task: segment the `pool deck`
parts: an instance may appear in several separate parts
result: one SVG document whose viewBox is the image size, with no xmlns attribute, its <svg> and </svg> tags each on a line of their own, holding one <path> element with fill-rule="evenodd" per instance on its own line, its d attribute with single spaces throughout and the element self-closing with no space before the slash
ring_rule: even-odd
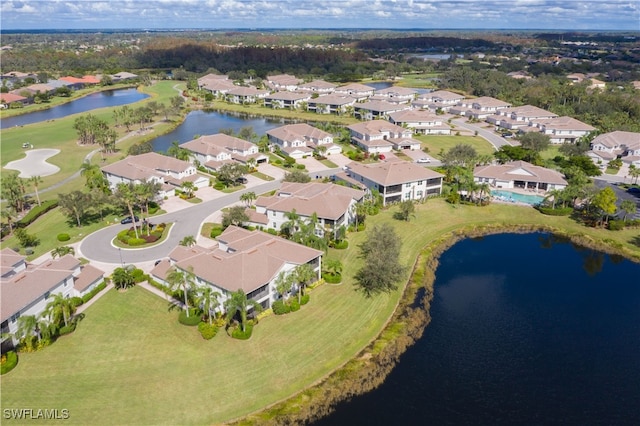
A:
<svg viewBox="0 0 640 426">
<path fill-rule="evenodd" d="M 530 196 L 544 197 L 546 195 L 546 191 L 540 190 L 527 189 L 519 188 L 502 188 L 492 187 L 490 191 L 497 191 L 510 192 L 516 194 Z M 528 203 L 520 201 L 509 199 L 505 199 L 504 197 L 492 195 L 492 201 L 496 202 L 508 204 L 513 204 L 526 206 L 533 207 L 533 204 Z"/>
</svg>

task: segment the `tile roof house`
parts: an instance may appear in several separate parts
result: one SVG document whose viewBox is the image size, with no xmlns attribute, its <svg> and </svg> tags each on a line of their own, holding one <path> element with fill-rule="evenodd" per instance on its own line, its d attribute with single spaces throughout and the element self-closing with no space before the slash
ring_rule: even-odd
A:
<svg viewBox="0 0 640 426">
<path fill-rule="evenodd" d="M 174 190 L 181 187 L 184 182 L 191 181 L 197 188 L 208 186 L 209 180 L 203 176 L 197 174 L 196 167 L 189 162 L 152 152 L 128 157 L 112 164 L 102 167 L 102 171 L 108 181 L 111 188 L 115 189 L 118 183 L 131 183 L 138 184 L 148 181 L 155 181 L 162 185 L 160 196 L 167 196 L 175 194 Z"/>
<path fill-rule="evenodd" d="M 329 133 L 304 123 L 292 124 L 268 130 L 266 133 L 270 142 L 277 145 L 284 153 L 293 158 L 303 158 L 312 155 L 313 150 L 321 146 L 326 147 L 326 152 L 328 155 L 342 153 L 341 147 L 333 143 L 333 136 Z"/>
<path fill-rule="evenodd" d="M 167 272 L 173 267 L 183 271 L 192 270 L 196 277 L 196 287 L 209 286 L 221 294 L 219 301 L 222 307 L 233 291 L 243 290 L 248 298 L 260 303 L 264 308 L 269 308 L 280 296 L 277 291 L 275 282 L 280 273 L 289 274 L 299 265 L 306 264 L 311 265 L 319 280 L 323 252 L 257 230 L 251 231 L 230 225 L 217 239 L 217 245 L 209 249 L 198 246 L 188 247 L 178 246 L 170 253 L 168 261 L 163 261 L 150 272 L 158 281 L 165 282 Z"/>
<path fill-rule="evenodd" d="M 371 190 L 377 190 L 383 198 L 383 205 L 408 200 L 422 200 L 427 197 L 439 195 L 442 190 L 442 181 L 443 175 L 414 163 L 402 161 L 365 164 L 354 162 L 348 164 L 345 172 L 336 174 L 336 179 L 344 181 L 348 184 Z"/>
<path fill-rule="evenodd" d="M 401 127 L 405 127 L 412 130 L 414 133 L 432 135 L 434 134 L 451 135 L 451 127 L 442 121 L 442 117 L 427 110 L 417 110 L 406 110 L 389 114 L 389 121 Z"/>
<path fill-rule="evenodd" d="M 557 171 L 534 165 L 524 161 L 513 161 L 508 163 L 499 165 L 491 165 L 479 166 L 474 169 L 474 181 L 480 183 L 489 183 L 492 187 L 499 188 L 515 188 L 528 189 L 538 191 L 547 191 L 555 189 L 564 189 L 567 185 L 567 181 L 564 179 L 562 174 Z"/>
<path fill-rule="evenodd" d="M 333 232 L 342 226 L 346 227 L 355 221 L 354 205 L 362 200 L 365 195 L 364 191 L 339 185 L 313 182 L 309 183 L 303 183 L 283 182 L 281 187 L 273 196 L 260 196 L 255 202 L 255 210 L 250 209 L 246 211 L 250 218 L 249 224 L 255 226 L 279 231 L 284 223 L 288 221 L 287 213 L 294 211 L 300 216 L 302 220 L 308 223 L 313 214 L 317 215 L 316 233 L 321 236 L 326 231 Z"/>
<path fill-rule="evenodd" d="M 550 136 L 551 143 L 555 144 L 568 143 L 573 143 L 592 132 L 595 128 L 574 118 L 565 116 L 547 119 L 537 120 L 532 120 L 531 125 L 538 128 L 540 132 Z"/>
<path fill-rule="evenodd" d="M 301 108 L 312 99 L 311 93 L 295 93 L 293 92 L 284 91 L 271 94 L 264 97 L 264 106 L 276 109 L 296 109 Z"/>
<path fill-rule="evenodd" d="M 385 100 L 394 103 L 408 103 L 416 98 L 418 92 L 414 89 L 407 88 L 396 86 L 392 86 L 386 88 L 375 91 L 373 96 L 369 99 L 374 100 Z"/>
<path fill-rule="evenodd" d="M 0 93 L 0 103 L 3 108 L 8 108 L 12 103 L 17 102 L 24 104 L 29 103 L 29 98 L 21 95 L 10 93 Z"/>
<path fill-rule="evenodd" d="M 256 164 L 263 163 L 268 161 L 268 156 L 260 153 L 257 145 L 242 139 L 224 134 L 220 133 L 213 135 L 205 135 L 181 144 L 181 147 L 190 151 L 194 159 L 204 166 L 213 170 L 215 170 L 223 164 L 233 161 L 237 161 L 245 163 L 252 157 L 256 160 Z"/>
<path fill-rule="evenodd" d="M 138 78 L 138 75 L 128 72 L 123 72 L 125 71 L 114 74 L 110 76 L 113 82 L 117 82 L 134 79 Z"/>
<path fill-rule="evenodd" d="M 308 101 L 307 110 L 321 114 L 335 114 L 339 115 L 347 112 L 349 108 L 353 108 L 356 102 L 356 99 L 348 95 L 330 94 L 328 95 L 322 95 Z"/>
<path fill-rule="evenodd" d="M 597 163 L 602 163 L 606 165 L 609 161 L 619 158 L 628 163 L 640 166 L 640 133 L 621 131 L 615 131 L 599 135 L 592 140 L 591 145 L 591 149 L 586 154 Z"/>
<path fill-rule="evenodd" d="M 68 87 L 75 88 L 82 88 L 88 85 L 92 85 L 99 84 L 101 80 L 94 76 L 90 75 L 86 75 L 80 78 L 69 76 L 59 78 L 59 80 L 64 81 Z"/>
<path fill-rule="evenodd" d="M 227 94 L 231 90 L 235 89 L 237 86 L 225 75 L 208 74 L 204 76 L 197 79 L 198 87 L 202 90 L 210 91 L 214 96 L 221 97 Z"/>
<path fill-rule="evenodd" d="M 437 90 L 439 91 L 430 92 L 419 96 L 418 100 L 423 102 L 427 105 L 429 109 L 435 110 L 440 109 L 444 111 L 448 111 L 452 107 L 456 105 L 467 98 L 463 95 L 448 91 L 444 90 Z"/>
<path fill-rule="evenodd" d="M 542 120 L 556 118 L 558 115 L 537 107 L 529 105 L 523 105 L 525 106 L 513 107 L 499 110 L 495 115 L 487 116 L 486 121 L 500 127 L 511 129 L 517 129 L 521 127 L 530 126 L 533 120 Z"/>
<path fill-rule="evenodd" d="M 18 326 L 18 317 L 23 316 L 41 314 L 46 308 L 49 295 L 59 293 L 66 297 L 82 296 L 88 293 L 104 280 L 104 273 L 91 265 L 81 265 L 79 260 L 68 254 L 56 260 L 49 260 L 37 265 L 28 263 L 25 257 L 8 248 L 0 250 L 0 259 L 2 267 L 2 274 L 0 278 L 0 291 L 2 295 L 0 302 L 0 318 L 2 333 L 16 333 Z M 2 349 L 10 348 L 15 343 L 10 339 L 2 340 Z"/>
<path fill-rule="evenodd" d="M 347 127 L 349 129 L 352 143 L 358 146 L 369 153 L 381 153 L 390 152 L 394 149 L 408 149 L 415 150 L 420 149 L 420 142 L 412 138 L 413 133 L 412 129 L 404 128 L 385 120 L 375 120 L 353 124 Z"/>
<path fill-rule="evenodd" d="M 449 112 L 453 114 L 476 118 L 474 119 L 484 119 L 493 114 L 499 113 L 497 111 L 511 107 L 510 103 L 491 97 L 486 96 L 482 97 L 460 101 L 455 107 L 450 108 Z"/>
<path fill-rule="evenodd" d="M 303 83 L 298 86 L 297 90 L 303 92 L 308 92 L 320 94 L 328 94 L 333 93 L 337 85 L 323 80 L 315 80 L 308 83 Z"/>
<path fill-rule="evenodd" d="M 273 90 L 282 91 L 293 91 L 297 90 L 298 86 L 305 81 L 294 76 L 287 74 L 281 74 L 279 75 L 267 76 L 265 80 L 266 85 Z"/>
<path fill-rule="evenodd" d="M 357 101 L 361 101 L 365 100 L 374 94 L 375 90 L 373 87 L 358 83 L 352 83 L 342 86 L 338 86 L 334 92 L 335 94 L 346 95 L 356 98 Z"/>
<path fill-rule="evenodd" d="M 270 92 L 267 90 L 263 90 L 250 86 L 249 87 L 243 86 L 235 86 L 235 87 L 227 91 L 225 95 L 225 99 L 230 102 L 236 104 L 249 104 L 256 103 L 260 99 L 264 99 Z"/>
<path fill-rule="evenodd" d="M 411 106 L 407 104 L 396 104 L 388 102 L 384 100 L 370 100 L 362 103 L 355 104 L 354 109 L 356 117 L 357 117 L 363 120 L 386 119 L 390 113 L 411 109 Z"/>
</svg>

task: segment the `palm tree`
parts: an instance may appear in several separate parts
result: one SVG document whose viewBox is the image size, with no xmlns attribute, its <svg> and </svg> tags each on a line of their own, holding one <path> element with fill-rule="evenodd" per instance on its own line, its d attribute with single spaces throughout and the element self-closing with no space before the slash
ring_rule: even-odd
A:
<svg viewBox="0 0 640 426">
<path fill-rule="evenodd" d="M 552 209 L 555 210 L 556 204 L 556 203 L 562 199 L 563 191 L 564 190 L 556 189 L 552 189 L 547 192 L 547 194 L 543 200 L 544 203 L 548 202 L 551 198 L 552 202 Z"/>
<path fill-rule="evenodd" d="M 286 296 L 291 290 L 294 284 L 294 276 L 290 273 L 288 274 L 284 272 L 280 272 L 280 273 L 276 279 L 275 284 L 276 290 L 283 300 L 286 300 Z"/>
<path fill-rule="evenodd" d="M 629 166 L 629 173 L 632 178 L 634 178 L 634 184 L 637 184 L 638 180 L 638 177 L 640 177 L 640 168 L 638 168 L 634 165 L 633 164 Z"/>
<path fill-rule="evenodd" d="M 200 288 L 196 302 L 202 309 L 206 313 L 209 320 L 209 324 L 211 324 L 217 310 L 220 305 L 218 299 L 221 295 L 220 293 L 213 290 L 213 288 L 208 285 Z"/>
<path fill-rule="evenodd" d="M 7 207 L 1 210 L 0 213 L 1 217 L 6 219 L 9 227 L 9 231 L 12 232 L 13 230 L 13 224 L 15 219 L 17 219 L 17 215 L 15 209 L 11 206 L 7 206 Z"/>
<path fill-rule="evenodd" d="M 281 232 L 287 236 L 287 238 L 291 238 L 295 232 L 297 232 L 300 228 L 300 221 L 301 219 L 294 208 L 290 212 L 286 212 L 285 216 L 288 220 L 282 224 L 281 228 Z"/>
<path fill-rule="evenodd" d="M 132 182 L 126 183 L 122 182 L 117 184 L 116 189 L 114 195 L 116 199 L 127 207 L 130 216 L 132 220 L 132 224 L 134 229 L 135 237 L 139 238 L 138 230 L 133 209 L 138 201 L 138 197 L 136 191 L 135 186 Z"/>
<path fill-rule="evenodd" d="M 249 158 L 246 162 L 247 167 L 248 165 L 249 171 L 250 172 L 255 171 L 257 164 L 257 160 L 254 158 Z"/>
<path fill-rule="evenodd" d="M 486 182 L 478 184 L 478 193 L 480 198 L 480 202 L 481 202 L 486 198 L 490 200 L 491 189 L 490 185 Z"/>
<path fill-rule="evenodd" d="M 195 188 L 196 188 L 194 183 L 189 181 L 187 181 L 182 184 L 181 188 L 187 198 L 191 199 L 194 195 Z"/>
<path fill-rule="evenodd" d="M 162 186 L 159 182 L 155 181 L 146 181 L 140 184 L 135 185 L 135 189 L 138 201 L 144 205 L 145 214 L 147 219 L 149 218 L 149 203 L 154 200 L 157 196 Z M 147 226 L 147 235 L 150 235 L 150 228 L 151 227 Z"/>
<path fill-rule="evenodd" d="M 60 324 L 60 319 L 62 319 L 65 327 L 67 327 L 72 316 L 75 311 L 75 308 L 71 302 L 72 301 L 61 293 L 56 293 L 49 296 L 53 299 L 47 304 L 46 309 L 48 315 L 54 323 Z"/>
<path fill-rule="evenodd" d="M 50 252 L 51 256 L 55 259 L 57 257 L 62 257 L 68 254 L 75 255 L 75 251 L 73 247 L 69 246 L 61 246 L 54 249 Z"/>
<path fill-rule="evenodd" d="M 17 323 L 17 330 L 14 336 L 19 340 L 25 337 L 31 336 L 35 334 L 39 342 L 41 340 L 41 336 L 40 331 L 38 327 L 38 318 L 34 315 L 29 315 L 25 316 L 19 316 Z"/>
<path fill-rule="evenodd" d="M 189 266 L 187 271 L 181 270 L 175 267 L 174 266 L 167 276 L 166 280 L 169 285 L 171 290 L 177 289 L 178 290 L 182 290 L 184 297 L 184 307 L 187 317 L 189 317 L 189 311 L 188 292 L 193 288 L 195 281 L 195 276 L 193 272 L 193 267 Z"/>
<path fill-rule="evenodd" d="M 342 263 L 339 260 L 335 259 L 327 259 L 325 260 L 324 260 L 323 264 L 325 271 L 333 275 L 339 275 L 342 273 L 343 267 Z"/>
<path fill-rule="evenodd" d="M 298 266 L 294 269 L 295 279 L 298 283 L 298 301 L 300 304 L 302 294 L 305 287 L 315 279 L 317 279 L 317 273 L 310 264 L 306 263 Z"/>
<path fill-rule="evenodd" d="M 135 280 L 133 274 L 129 270 L 125 268 L 119 267 L 114 270 L 112 276 L 112 281 L 115 287 L 119 289 L 126 289 L 133 286 L 135 284 Z"/>
<path fill-rule="evenodd" d="M 249 207 L 252 205 L 253 201 L 257 199 L 255 192 L 251 191 L 247 192 L 240 195 L 240 200 L 246 203 Z"/>
<path fill-rule="evenodd" d="M 29 182 L 33 184 L 37 202 L 39 207 L 41 204 L 38 189 L 39 184 L 43 182 L 42 178 L 41 177 L 36 175 L 29 178 Z"/>
<path fill-rule="evenodd" d="M 179 242 L 179 245 L 187 247 L 190 247 L 196 244 L 196 239 L 194 236 L 190 235 L 186 236 Z"/>
<path fill-rule="evenodd" d="M 636 204 L 634 201 L 630 200 L 623 200 L 620 205 L 620 209 L 623 213 L 623 221 L 626 221 L 627 216 L 633 214 L 636 210 Z"/>
<path fill-rule="evenodd" d="M 261 305 L 255 301 L 247 298 L 247 296 L 241 288 L 238 291 L 231 293 L 231 297 L 225 301 L 225 310 L 227 314 L 227 324 L 229 325 L 237 313 L 240 317 L 240 326 L 243 333 L 246 331 L 247 317 L 249 309 L 252 309 L 257 312 L 261 311 L 262 309 Z"/>
</svg>

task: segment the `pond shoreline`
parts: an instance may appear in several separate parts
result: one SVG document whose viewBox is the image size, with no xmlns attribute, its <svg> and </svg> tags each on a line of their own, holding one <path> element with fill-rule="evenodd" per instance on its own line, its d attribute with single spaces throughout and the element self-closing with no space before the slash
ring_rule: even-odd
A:
<svg viewBox="0 0 640 426">
<path fill-rule="evenodd" d="M 611 241 L 593 239 L 584 235 L 572 234 L 557 228 L 538 225 L 485 225 L 483 226 L 466 226 L 444 234 L 427 244 L 419 253 L 414 263 L 412 271 L 394 311 L 378 335 L 356 356 L 310 386 L 285 399 L 247 416 L 231 420 L 228 424 L 291 424 L 312 422 L 330 414 L 338 403 L 375 389 L 383 382 L 398 362 L 402 354 L 420 338 L 431 320 L 430 308 L 434 293 L 435 274 L 441 255 L 460 240 L 504 233 L 522 234 L 540 232 L 548 233 L 565 238 L 574 244 L 611 255 L 617 255 L 636 263 L 640 263 L 640 255 L 625 250 L 615 246 Z"/>
</svg>

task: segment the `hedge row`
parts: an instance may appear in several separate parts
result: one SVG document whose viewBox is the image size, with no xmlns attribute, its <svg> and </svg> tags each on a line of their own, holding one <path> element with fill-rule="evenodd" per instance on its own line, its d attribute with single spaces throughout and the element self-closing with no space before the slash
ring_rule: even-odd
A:
<svg viewBox="0 0 640 426">
<path fill-rule="evenodd" d="M 570 215 L 573 211 L 573 207 L 558 208 L 554 209 L 549 207 L 545 207 L 539 206 L 536 208 L 542 213 L 546 215 L 557 216 L 566 216 Z"/>
<path fill-rule="evenodd" d="M 18 362 L 18 357 L 16 351 L 10 351 L 2 355 L 2 361 L 0 365 L 0 374 L 3 375 L 14 369 Z"/>
<path fill-rule="evenodd" d="M 38 218 L 44 214 L 58 206 L 58 200 L 48 200 L 43 202 L 42 202 L 40 206 L 36 206 L 30 209 L 26 215 L 18 221 L 16 222 L 15 226 L 23 228 L 28 226 L 32 223 Z"/>
<path fill-rule="evenodd" d="M 106 288 L 107 284 L 106 282 L 103 282 L 98 285 L 92 290 L 88 293 L 83 296 L 82 299 L 83 303 L 87 303 L 90 300 L 99 292 Z"/>
</svg>

